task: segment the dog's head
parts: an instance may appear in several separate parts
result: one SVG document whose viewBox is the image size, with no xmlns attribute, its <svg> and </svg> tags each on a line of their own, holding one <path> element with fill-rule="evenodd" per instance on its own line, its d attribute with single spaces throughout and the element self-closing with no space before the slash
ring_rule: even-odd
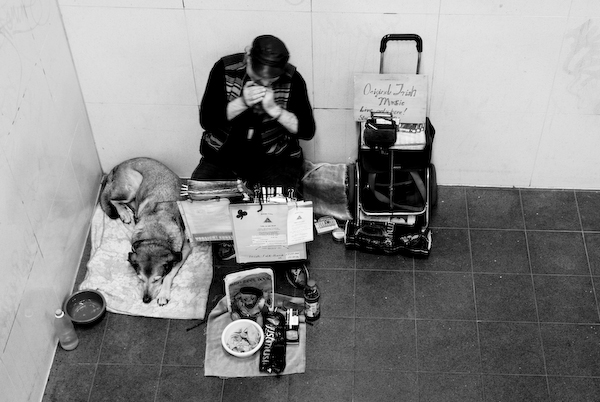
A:
<svg viewBox="0 0 600 402">
<path fill-rule="evenodd" d="M 147 240 L 134 243 L 131 251 L 128 256 L 129 263 L 135 269 L 136 273 L 142 284 L 143 290 L 143 295 L 142 299 L 144 303 L 150 303 L 158 295 L 164 278 L 172 269 L 174 265 L 181 261 L 182 257 L 181 252 L 171 250 L 166 243 Z"/>
</svg>

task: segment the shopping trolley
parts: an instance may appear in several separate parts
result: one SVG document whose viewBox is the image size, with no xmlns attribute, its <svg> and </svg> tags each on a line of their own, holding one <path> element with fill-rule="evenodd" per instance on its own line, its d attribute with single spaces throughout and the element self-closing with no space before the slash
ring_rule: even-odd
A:
<svg viewBox="0 0 600 402">
<path fill-rule="evenodd" d="M 427 116 L 422 122 L 410 123 L 397 122 L 389 112 L 372 111 L 370 118 L 365 122 L 357 122 L 358 140 L 358 156 L 349 177 L 349 192 L 355 219 L 346 223 L 345 232 L 345 247 L 389 254 L 402 252 L 414 255 L 428 256 L 431 248 L 431 233 L 429 226 L 431 208 L 437 203 L 437 185 L 435 167 L 431 162 L 432 147 L 435 130 Z M 384 56 L 389 41 L 414 41 L 416 45 L 416 74 L 420 73 L 420 65 L 423 43 L 421 37 L 414 34 L 388 34 L 381 39 L 380 52 L 380 74 L 384 73 Z"/>
</svg>

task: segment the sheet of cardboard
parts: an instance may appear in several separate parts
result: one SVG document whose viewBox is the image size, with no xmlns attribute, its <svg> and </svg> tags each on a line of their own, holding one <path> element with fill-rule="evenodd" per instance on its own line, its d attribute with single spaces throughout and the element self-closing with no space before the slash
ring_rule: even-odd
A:
<svg viewBox="0 0 600 402">
<path fill-rule="evenodd" d="M 231 204 L 229 209 L 233 224 L 234 246 L 236 253 L 236 262 L 241 263 L 266 262 L 302 260 L 307 259 L 306 243 L 288 245 L 288 226 L 289 208 L 288 204 L 259 204 L 249 203 L 247 204 Z"/>
<path fill-rule="evenodd" d="M 371 117 L 371 111 L 392 113 L 392 117 L 401 123 L 420 123 L 425 122 L 427 112 L 428 82 L 427 76 L 414 74 L 384 74 L 363 73 L 354 75 L 354 120 L 363 121 Z"/>
</svg>

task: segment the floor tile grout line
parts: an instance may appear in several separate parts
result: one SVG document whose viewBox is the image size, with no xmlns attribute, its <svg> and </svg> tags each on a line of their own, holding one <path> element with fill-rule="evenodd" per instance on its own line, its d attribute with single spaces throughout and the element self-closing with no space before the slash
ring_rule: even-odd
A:
<svg viewBox="0 0 600 402">
<path fill-rule="evenodd" d="M 156 390 L 155 392 L 154 401 L 157 401 L 158 399 L 159 394 L 161 385 L 161 380 L 163 369 L 164 361 L 166 353 L 168 342 L 171 325 L 171 319 L 167 319 L 167 327 L 165 333 L 165 339 L 163 345 L 163 350 L 159 367 Z"/>
<path fill-rule="evenodd" d="M 458 375 L 487 376 L 525 377 L 556 378 L 596 379 L 600 379 L 600 375 L 578 375 L 556 374 L 548 374 L 550 375 L 535 373 L 524 373 L 480 371 L 448 371 L 442 370 L 438 371 L 434 370 L 418 370 L 416 371 L 404 369 L 390 369 L 392 370 L 384 369 L 370 369 L 360 370 L 354 370 L 354 371 L 358 373 L 374 372 L 377 373 L 386 373 L 390 372 L 399 373 L 412 373 L 435 374 Z M 317 371 L 321 370 L 324 371 L 347 372 L 352 372 L 353 370 L 334 369 L 321 368 L 323 369 L 314 369 Z"/>
<path fill-rule="evenodd" d="M 600 325 L 600 322 L 576 322 L 568 321 L 570 322 L 556 321 L 541 321 L 513 320 L 491 320 L 487 319 L 485 320 L 481 319 L 477 320 L 473 319 L 457 318 L 443 318 L 421 317 L 394 317 L 390 318 L 389 316 L 360 316 L 354 317 L 335 316 L 327 318 L 334 319 L 344 319 L 367 320 L 396 321 L 424 321 L 447 322 L 466 322 L 489 323 L 512 324 L 532 324 L 555 325 L 567 325 L 594 326 Z"/>
<path fill-rule="evenodd" d="M 586 233 L 583 226 L 583 220 L 581 216 L 581 211 L 579 206 L 579 202 L 576 191 L 574 191 L 575 203 L 580 225 L 585 255 L 588 266 L 588 270 L 592 287 L 592 289 L 596 306 L 596 311 L 600 323 L 600 312 L 598 294 L 596 290 L 596 284 L 594 280 L 593 272 L 586 240 Z"/>
<path fill-rule="evenodd" d="M 526 272 L 494 271 L 474 271 L 473 274 L 480 275 L 504 275 L 527 276 L 537 276 L 560 277 L 589 277 L 589 274 L 567 273 L 538 273 Z M 415 273 L 440 274 L 465 274 L 469 271 L 449 270 L 419 270 L 421 269 L 415 271 Z M 378 270 L 373 269 L 371 270 L 365 270 L 363 271 L 388 272 L 411 272 L 407 270 L 398 271 L 384 270 L 386 269 Z"/>
<path fill-rule="evenodd" d="M 479 359 L 480 371 L 483 371 L 483 360 L 481 343 L 480 324 L 481 321 L 478 319 L 477 300 L 477 296 L 475 284 L 475 279 L 472 244 L 470 219 L 469 210 L 468 193 L 466 188 L 463 188 L 463 193 L 465 205 L 466 223 L 466 228 L 468 237 L 468 241 L 470 261 L 471 272 L 473 292 L 475 315 L 475 323 L 478 355 Z M 482 400 L 485 400 L 485 390 L 483 385 L 484 383 L 482 373 L 478 373 L 480 386 L 480 393 Z"/>
<path fill-rule="evenodd" d="M 102 351 L 107 333 L 110 320 L 110 315 L 107 311 L 104 318 L 105 325 L 100 344 L 98 352 L 98 356 L 94 365 L 94 371 L 87 400 L 89 402 L 91 401 L 91 399 L 98 370 L 98 369 L 101 364 L 100 362 L 101 358 Z"/>
<path fill-rule="evenodd" d="M 529 228 L 528 230 L 522 191 L 520 188 L 518 191 L 525 235 L 525 242 L 531 277 L 531 282 L 535 307 L 535 311 L 537 322 L 538 334 L 542 356 L 544 373 L 546 382 L 546 390 L 550 396 L 550 382 L 548 376 L 546 353 L 544 346 L 544 342 L 542 334 L 542 324 L 541 326 L 537 294 L 535 284 L 535 277 L 531 257 L 531 253 L 528 236 Z"/>
<path fill-rule="evenodd" d="M 429 227 L 432 229 L 440 229 L 445 230 L 449 229 L 458 230 L 469 230 L 494 231 L 503 231 L 514 232 L 525 231 L 527 228 L 494 227 L 480 226 L 482 227 L 474 226 L 435 226 L 433 225 Z M 579 233 L 582 231 L 578 229 L 556 229 L 532 228 L 528 228 L 527 231 L 533 233 L 537 232 L 568 233 Z M 588 230 L 584 230 L 588 233 L 600 233 L 600 230 L 596 229 L 592 229 Z"/>
<path fill-rule="evenodd" d="M 417 385 L 416 388 L 416 397 L 418 401 L 420 398 L 420 390 L 419 383 L 420 381 L 418 373 L 419 373 L 419 352 L 418 354 L 419 346 L 419 336 L 417 321 L 417 301 L 416 272 L 416 262 L 414 256 L 412 259 L 412 272 L 413 294 L 413 321 L 415 341 L 415 346 L 416 378 Z"/>
</svg>

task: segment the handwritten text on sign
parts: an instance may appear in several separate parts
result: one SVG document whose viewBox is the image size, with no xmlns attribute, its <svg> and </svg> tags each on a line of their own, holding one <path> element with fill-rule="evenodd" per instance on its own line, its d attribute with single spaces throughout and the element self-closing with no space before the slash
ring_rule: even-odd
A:
<svg viewBox="0 0 600 402">
<path fill-rule="evenodd" d="M 427 76 L 411 74 L 356 74 L 354 78 L 354 117 L 356 121 L 363 121 L 371 117 L 371 111 L 392 113 L 392 116 L 401 122 L 418 123 L 425 121 L 427 104 Z"/>
</svg>

